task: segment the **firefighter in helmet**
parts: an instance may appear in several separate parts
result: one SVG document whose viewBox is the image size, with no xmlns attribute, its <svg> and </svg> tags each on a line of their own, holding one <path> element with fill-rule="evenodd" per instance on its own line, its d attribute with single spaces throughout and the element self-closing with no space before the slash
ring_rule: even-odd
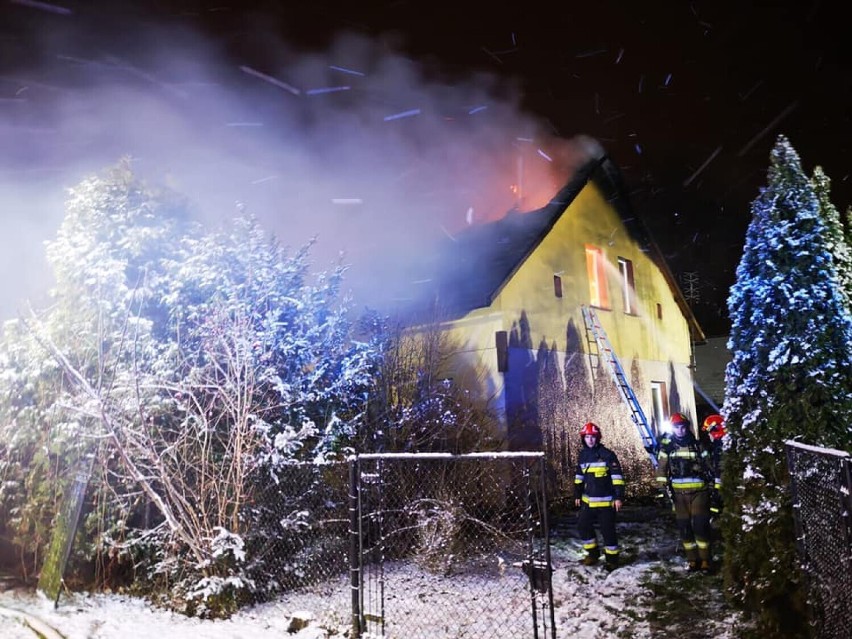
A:
<svg viewBox="0 0 852 639">
<path fill-rule="evenodd" d="M 620 463 L 615 453 L 601 444 L 601 430 L 596 424 L 589 422 L 580 429 L 581 444 L 575 476 L 575 505 L 580 508 L 578 519 L 578 531 L 587 554 L 581 562 L 585 565 L 594 565 L 598 561 L 600 554 L 594 527 L 597 522 L 604 542 L 605 566 L 608 571 L 618 566 L 619 550 L 615 524 L 616 512 L 620 510 L 623 502 L 625 485 Z"/>
<path fill-rule="evenodd" d="M 707 435 L 709 439 L 710 451 L 710 464 L 713 474 L 713 487 L 710 493 L 710 509 L 713 516 L 720 514 L 722 509 L 721 490 L 722 483 L 721 476 L 721 460 L 723 448 L 723 439 L 727 434 L 723 417 L 718 414 L 712 414 L 704 419 L 702 429 Z"/>
<path fill-rule="evenodd" d="M 708 453 L 700 444 L 691 430 L 689 419 L 681 413 L 674 413 L 670 419 L 672 433 L 662 438 L 658 455 L 657 480 L 662 491 L 667 484 L 671 491 L 674 504 L 676 521 L 690 571 L 701 570 L 709 573 L 712 565 L 710 515 L 709 502 L 709 484 L 711 477 Z"/>
</svg>

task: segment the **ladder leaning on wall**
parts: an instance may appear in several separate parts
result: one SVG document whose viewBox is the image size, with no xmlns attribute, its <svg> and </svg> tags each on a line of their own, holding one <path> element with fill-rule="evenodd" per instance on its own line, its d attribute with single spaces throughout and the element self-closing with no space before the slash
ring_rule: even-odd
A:
<svg viewBox="0 0 852 639">
<path fill-rule="evenodd" d="M 597 354 L 590 351 L 590 355 L 596 355 L 604 361 L 621 397 L 630 411 L 631 419 L 635 425 L 653 466 L 657 466 L 656 454 L 658 449 L 658 443 L 645 415 L 625 375 L 623 368 L 608 339 L 605 331 L 599 321 L 594 309 L 583 305 L 581 307 L 588 341 L 591 347 L 596 348 Z"/>
</svg>

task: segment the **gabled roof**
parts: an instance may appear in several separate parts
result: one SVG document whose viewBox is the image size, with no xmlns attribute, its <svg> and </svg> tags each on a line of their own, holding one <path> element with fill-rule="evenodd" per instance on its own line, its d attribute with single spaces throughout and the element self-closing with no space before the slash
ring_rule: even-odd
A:
<svg viewBox="0 0 852 639">
<path fill-rule="evenodd" d="M 475 309 L 489 306 L 511 277 L 540 243 L 588 182 L 594 182 L 619 214 L 630 236 L 660 269 L 680 309 L 687 321 L 693 341 L 704 342 L 705 336 L 659 249 L 642 221 L 633 214 L 623 187 L 620 171 L 608 156 L 601 154 L 585 162 L 544 208 L 529 212 L 511 211 L 500 220 L 470 227 L 444 243 L 432 254 L 430 262 L 420 274 L 431 279 L 430 302 L 437 303 L 443 314 L 458 317 Z"/>
</svg>

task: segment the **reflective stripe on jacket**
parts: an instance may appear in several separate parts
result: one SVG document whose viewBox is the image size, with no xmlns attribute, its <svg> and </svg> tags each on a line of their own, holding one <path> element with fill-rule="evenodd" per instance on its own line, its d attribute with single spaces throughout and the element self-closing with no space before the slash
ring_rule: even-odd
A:
<svg viewBox="0 0 852 639">
<path fill-rule="evenodd" d="M 709 466 L 709 455 L 690 432 L 679 441 L 673 437 L 667 436 L 663 438 L 658 455 L 657 481 L 661 488 L 668 483 L 674 491 L 696 491 L 705 489 L 712 476 Z"/>
<path fill-rule="evenodd" d="M 580 452 L 575 474 L 575 499 L 579 499 L 590 507 L 602 507 L 611 506 L 613 500 L 623 500 L 625 483 L 620 463 L 615 453 L 599 444 L 591 448 L 584 446 Z"/>
</svg>

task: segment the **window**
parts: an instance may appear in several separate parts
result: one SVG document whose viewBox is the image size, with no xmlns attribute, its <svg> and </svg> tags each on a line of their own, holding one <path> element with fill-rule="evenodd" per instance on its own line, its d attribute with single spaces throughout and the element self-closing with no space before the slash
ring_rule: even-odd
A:
<svg viewBox="0 0 852 639">
<path fill-rule="evenodd" d="M 663 316 L 662 304 L 658 303 L 656 304 L 657 318 L 658 320 L 662 320 Z"/>
<path fill-rule="evenodd" d="M 558 275 L 554 275 L 553 278 L 554 292 L 556 297 L 559 298 L 563 297 L 562 290 L 562 278 Z"/>
<path fill-rule="evenodd" d="M 601 249 L 590 245 L 585 245 L 586 253 L 587 271 L 589 280 L 590 302 L 592 306 L 605 309 L 609 308 L 608 294 L 606 284 L 606 276 L 604 255 Z"/>
<path fill-rule="evenodd" d="M 508 335 L 507 331 L 496 331 L 495 336 L 495 343 L 497 359 L 498 372 L 508 372 Z"/>
<path fill-rule="evenodd" d="M 624 312 L 628 314 L 636 314 L 638 310 L 636 300 L 635 291 L 634 274 L 632 261 L 619 256 L 618 260 L 619 270 L 622 293 Z"/>
<path fill-rule="evenodd" d="M 665 382 L 651 381 L 652 408 L 652 428 L 655 434 L 659 434 L 662 425 L 667 422 L 669 415 L 668 399 Z"/>
</svg>

